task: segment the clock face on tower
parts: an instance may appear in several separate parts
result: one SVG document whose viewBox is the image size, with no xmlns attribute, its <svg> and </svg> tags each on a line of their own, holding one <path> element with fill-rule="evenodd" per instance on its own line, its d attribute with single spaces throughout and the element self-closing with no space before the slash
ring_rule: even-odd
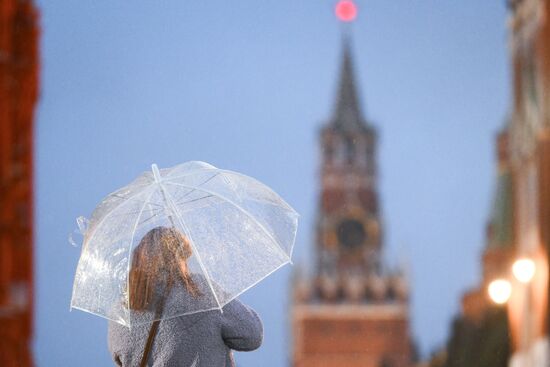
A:
<svg viewBox="0 0 550 367">
<path fill-rule="evenodd" d="M 353 219 L 346 219 L 341 221 L 337 228 L 337 235 L 338 241 L 341 246 L 349 249 L 353 249 L 358 247 L 362 245 L 366 239 L 367 235 L 363 223 L 357 220 Z"/>
</svg>

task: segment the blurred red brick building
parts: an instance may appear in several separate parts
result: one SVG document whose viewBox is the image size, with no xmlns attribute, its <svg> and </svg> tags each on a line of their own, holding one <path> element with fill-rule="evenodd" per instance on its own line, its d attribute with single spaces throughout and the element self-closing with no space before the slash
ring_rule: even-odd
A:
<svg viewBox="0 0 550 367">
<path fill-rule="evenodd" d="M 321 156 L 320 178 L 321 182 L 316 226 L 315 255 L 316 259 L 314 273 L 309 277 L 295 276 L 292 314 L 293 349 L 292 367 L 412 367 L 413 351 L 409 326 L 408 281 L 399 269 L 389 270 L 382 261 L 383 237 L 381 210 L 379 206 L 378 185 L 378 170 L 376 157 L 377 133 L 375 127 L 363 118 L 353 69 L 350 40 L 345 37 L 343 49 L 339 84 L 333 116 L 320 132 Z"/>
<path fill-rule="evenodd" d="M 525 284 L 512 277 L 513 285 L 513 292 L 508 305 L 508 312 L 512 334 L 513 354 L 510 363 L 510 367 L 537 366 L 546 366 L 550 357 L 550 350 L 548 346 L 548 258 L 550 247 L 550 0 L 509 0 L 510 15 L 508 20 L 509 32 L 509 43 L 512 67 L 513 87 L 511 120 L 508 128 L 510 143 L 510 162 L 514 183 L 514 205 L 516 214 L 514 223 L 515 239 L 515 258 L 531 258 L 536 264 L 536 274 L 529 283 Z"/>
<path fill-rule="evenodd" d="M 486 293 L 487 285 L 493 280 L 500 278 L 510 280 L 512 291 L 507 306 L 511 350 L 510 367 L 546 367 L 550 358 L 549 335 L 549 300 L 548 261 L 550 253 L 550 0 L 509 0 L 508 32 L 512 72 L 512 103 L 510 117 L 497 139 L 498 175 L 495 203 L 488 229 L 488 242 L 483 257 L 483 279 L 480 287 L 466 294 L 463 300 L 463 314 L 471 320 L 479 320 L 490 306 Z M 532 279 L 522 282 L 513 274 L 512 267 L 518 259 L 530 259 L 536 266 Z"/>
<path fill-rule="evenodd" d="M 38 19 L 37 11 L 32 1 L 26 0 L 0 0 L 0 7 L 0 365 L 4 367 L 16 366 L 20 367 L 31 366 L 33 362 L 31 347 L 33 324 L 33 137 L 34 110 L 38 95 L 39 74 Z"/>
</svg>

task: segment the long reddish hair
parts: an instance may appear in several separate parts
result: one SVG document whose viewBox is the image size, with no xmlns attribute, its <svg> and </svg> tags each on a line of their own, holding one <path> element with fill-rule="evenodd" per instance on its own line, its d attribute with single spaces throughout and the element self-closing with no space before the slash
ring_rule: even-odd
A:
<svg viewBox="0 0 550 367">
<path fill-rule="evenodd" d="M 133 310 L 149 310 L 156 306 L 159 290 L 165 293 L 159 297 L 165 296 L 167 291 L 178 282 L 182 282 L 187 291 L 194 297 L 200 296 L 200 291 L 193 281 L 187 266 L 187 260 L 192 254 L 192 249 L 188 239 L 179 231 L 174 228 L 156 227 L 151 230 L 143 237 L 133 253 L 131 267 L 129 274 L 129 292 L 128 296 L 129 308 Z"/>
</svg>

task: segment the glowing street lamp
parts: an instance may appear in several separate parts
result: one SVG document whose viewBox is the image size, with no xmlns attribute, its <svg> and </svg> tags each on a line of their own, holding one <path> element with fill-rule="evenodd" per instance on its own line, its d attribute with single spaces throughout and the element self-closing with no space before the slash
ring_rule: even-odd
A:
<svg viewBox="0 0 550 367">
<path fill-rule="evenodd" d="M 531 259 L 527 258 L 523 258 L 515 261 L 512 267 L 512 271 L 516 279 L 522 283 L 529 283 L 533 279 L 536 269 L 535 262 Z"/>
<path fill-rule="evenodd" d="M 511 295 L 512 291 L 512 287 L 509 281 L 504 279 L 496 279 L 491 282 L 488 287 L 488 292 L 490 297 L 492 301 L 499 305 L 504 304 L 508 301 Z"/>
</svg>

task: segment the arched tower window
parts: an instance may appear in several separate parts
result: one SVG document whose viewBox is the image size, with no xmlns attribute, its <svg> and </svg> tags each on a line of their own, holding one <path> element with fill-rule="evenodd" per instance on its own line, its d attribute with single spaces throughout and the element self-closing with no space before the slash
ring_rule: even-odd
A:
<svg viewBox="0 0 550 367">
<path fill-rule="evenodd" d="M 351 136 L 346 136 L 345 140 L 346 158 L 346 162 L 349 164 L 353 164 L 355 160 L 356 152 L 356 145 L 355 138 Z"/>
<path fill-rule="evenodd" d="M 333 143 L 330 141 L 324 144 L 323 151 L 324 159 L 325 163 L 329 164 L 333 163 L 334 154 L 334 150 Z"/>
</svg>

